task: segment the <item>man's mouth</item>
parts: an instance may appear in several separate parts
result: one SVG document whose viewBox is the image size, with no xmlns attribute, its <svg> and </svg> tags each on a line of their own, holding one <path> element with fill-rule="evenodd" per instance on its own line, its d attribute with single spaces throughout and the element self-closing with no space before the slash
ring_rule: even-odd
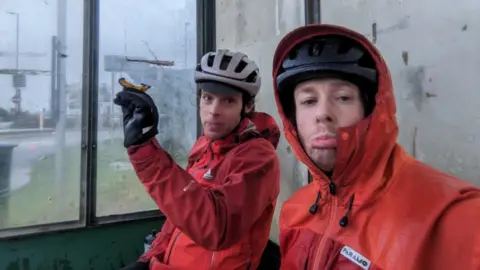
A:
<svg viewBox="0 0 480 270">
<path fill-rule="evenodd" d="M 223 124 L 219 122 L 207 122 L 207 127 L 212 128 L 218 128 L 222 126 Z"/>
<path fill-rule="evenodd" d="M 336 136 L 326 135 L 323 135 L 315 137 L 312 140 L 312 147 L 316 148 L 325 149 L 332 149 L 336 148 L 337 144 L 337 141 Z"/>
</svg>

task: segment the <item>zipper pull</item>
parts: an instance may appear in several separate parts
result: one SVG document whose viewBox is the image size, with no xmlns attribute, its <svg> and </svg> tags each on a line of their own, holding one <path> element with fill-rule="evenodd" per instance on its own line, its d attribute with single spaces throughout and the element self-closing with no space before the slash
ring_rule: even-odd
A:
<svg viewBox="0 0 480 270">
<path fill-rule="evenodd" d="M 334 182 L 332 180 L 329 185 L 329 192 L 331 195 L 335 195 L 336 193 L 336 186 Z"/>
</svg>

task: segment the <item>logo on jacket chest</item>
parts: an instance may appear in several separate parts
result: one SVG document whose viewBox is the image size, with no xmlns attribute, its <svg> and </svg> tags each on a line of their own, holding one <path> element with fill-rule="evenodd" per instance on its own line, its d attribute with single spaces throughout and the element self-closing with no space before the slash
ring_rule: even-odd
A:
<svg viewBox="0 0 480 270">
<path fill-rule="evenodd" d="M 369 260 L 359 253 L 353 249 L 347 246 L 344 246 L 341 251 L 341 254 L 348 259 L 360 267 L 365 270 L 368 270 L 371 264 L 370 260 Z"/>
<path fill-rule="evenodd" d="M 202 178 L 206 180 L 211 180 L 213 179 L 213 175 L 210 167 L 203 175 Z"/>
</svg>

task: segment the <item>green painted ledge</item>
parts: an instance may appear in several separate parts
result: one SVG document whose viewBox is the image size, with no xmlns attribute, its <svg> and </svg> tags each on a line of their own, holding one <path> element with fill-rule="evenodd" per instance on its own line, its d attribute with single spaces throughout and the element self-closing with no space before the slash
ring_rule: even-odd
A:
<svg viewBox="0 0 480 270">
<path fill-rule="evenodd" d="M 133 262 L 143 253 L 143 238 L 153 229 L 160 229 L 164 219 L 158 220 L 138 221 L 120 224 L 108 225 L 96 228 L 80 229 L 59 233 L 51 233 L 10 240 L 0 241 L 0 270 L 117 270 L 129 263 Z"/>
</svg>

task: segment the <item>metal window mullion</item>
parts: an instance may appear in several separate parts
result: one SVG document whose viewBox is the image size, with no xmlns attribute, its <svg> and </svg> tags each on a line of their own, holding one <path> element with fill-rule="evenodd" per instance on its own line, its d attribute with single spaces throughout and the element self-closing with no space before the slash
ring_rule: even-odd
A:
<svg viewBox="0 0 480 270">
<path fill-rule="evenodd" d="M 216 22 L 215 18 L 216 14 L 216 0 L 197 0 L 197 62 L 199 63 L 203 55 L 210 51 L 215 50 L 216 46 Z M 197 113 L 197 138 L 201 136 L 202 132 L 202 127 L 199 113 Z M 197 94 L 197 106 L 199 105 L 199 100 Z M 197 93 L 200 90 L 197 85 Z"/>
<path fill-rule="evenodd" d="M 216 44 L 216 22 L 215 17 L 216 15 L 215 0 L 197 0 L 197 61 L 199 62 L 204 54 L 208 53 L 207 52 L 215 50 Z"/>
<path fill-rule="evenodd" d="M 81 167 L 81 173 L 80 212 L 80 222 L 86 226 L 91 226 L 95 224 L 96 214 L 96 182 L 97 160 L 97 135 L 98 85 L 99 33 L 99 0 L 84 0 L 84 35 L 83 52 L 82 109 Z"/>
</svg>

